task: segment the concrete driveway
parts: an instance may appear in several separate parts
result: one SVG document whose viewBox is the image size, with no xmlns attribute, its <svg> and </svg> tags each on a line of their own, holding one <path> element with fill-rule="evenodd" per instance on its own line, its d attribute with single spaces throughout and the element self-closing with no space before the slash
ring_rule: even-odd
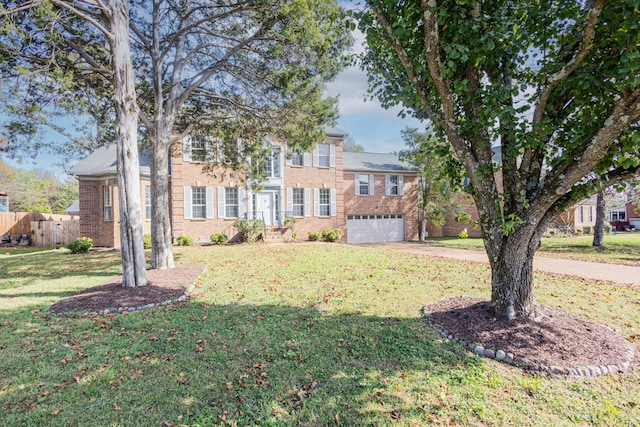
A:
<svg viewBox="0 0 640 427">
<path fill-rule="evenodd" d="M 542 272 L 569 275 L 583 278 L 615 282 L 620 284 L 640 286 L 640 267 L 614 264 L 609 264 L 534 256 L 534 270 Z M 434 246 L 418 242 L 389 242 L 385 243 L 364 244 L 368 246 L 414 254 L 460 260 L 488 263 L 488 257 L 484 251 L 457 249 Z"/>
</svg>

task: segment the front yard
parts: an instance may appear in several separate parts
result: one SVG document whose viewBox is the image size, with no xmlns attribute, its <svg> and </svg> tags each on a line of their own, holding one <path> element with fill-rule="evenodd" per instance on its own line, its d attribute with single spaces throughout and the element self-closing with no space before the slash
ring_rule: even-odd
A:
<svg viewBox="0 0 640 427">
<path fill-rule="evenodd" d="M 58 251 L 0 258 L 0 419 L 4 425 L 270 425 L 459 425 L 640 425 L 640 371 L 596 378 L 566 378 L 532 374 L 469 353 L 457 344 L 447 342 L 428 327 L 418 312 L 423 305 L 446 296 L 489 297 L 489 269 L 484 265 L 450 262 L 371 248 L 343 244 L 298 244 L 176 248 L 177 263 L 203 263 L 209 267 L 202 277 L 202 292 L 185 303 L 116 316 L 86 317 L 53 317 L 46 311 L 50 304 L 78 290 L 103 282 L 119 272 L 119 253 L 97 252 L 77 257 Z M 640 290 L 537 274 L 537 301 L 607 325 L 632 341 L 640 337 Z"/>
</svg>

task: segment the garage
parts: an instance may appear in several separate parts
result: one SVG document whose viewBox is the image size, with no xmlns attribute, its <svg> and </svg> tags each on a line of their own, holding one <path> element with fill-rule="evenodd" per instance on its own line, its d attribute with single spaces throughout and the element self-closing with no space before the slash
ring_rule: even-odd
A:
<svg viewBox="0 0 640 427">
<path fill-rule="evenodd" d="M 630 221 L 630 226 L 634 227 L 635 231 L 640 230 L 640 218 L 631 218 Z"/>
<path fill-rule="evenodd" d="M 391 214 L 387 215 L 347 215 L 347 239 L 348 243 L 367 243 L 404 241 L 405 237 L 404 216 L 400 214 Z"/>
</svg>

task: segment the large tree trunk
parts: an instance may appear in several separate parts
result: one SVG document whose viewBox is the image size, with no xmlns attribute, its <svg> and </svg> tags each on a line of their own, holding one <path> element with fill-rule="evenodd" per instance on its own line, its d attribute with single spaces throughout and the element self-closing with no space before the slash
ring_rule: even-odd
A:
<svg viewBox="0 0 640 427">
<path fill-rule="evenodd" d="M 120 234 L 123 274 L 122 284 L 126 287 L 142 286 L 147 284 L 146 261 L 144 252 L 140 189 L 139 160 L 137 137 L 138 107 L 136 101 L 135 83 L 129 44 L 129 15 L 127 2 L 123 0 L 110 1 L 111 9 L 109 20 L 111 31 L 111 59 L 114 82 L 114 102 L 116 114 L 115 129 L 117 152 L 117 165 L 120 217 Z"/>
<path fill-rule="evenodd" d="M 604 197 L 604 193 L 602 190 L 597 193 L 596 212 L 596 217 L 594 229 L 594 236 L 592 245 L 596 247 L 602 247 L 604 244 L 604 226 L 606 211 L 606 202 Z"/>
<path fill-rule="evenodd" d="M 169 199 L 169 146 L 164 138 L 156 136 L 155 141 L 152 141 L 151 165 L 152 216 L 151 226 L 152 246 L 152 268 L 161 269 L 175 268 L 174 259 L 172 249 L 172 235 Z"/>
<path fill-rule="evenodd" d="M 534 295 L 533 268 L 533 261 L 534 255 L 540 244 L 540 239 L 535 232 L 520 229 L 502 239 L 501 248 L 491 260 L 492 278 L 491 304 L 497 318 L 503 320 L 511 320 L 521 317 L 535 318 L 537 315 Z"/>
</svg>

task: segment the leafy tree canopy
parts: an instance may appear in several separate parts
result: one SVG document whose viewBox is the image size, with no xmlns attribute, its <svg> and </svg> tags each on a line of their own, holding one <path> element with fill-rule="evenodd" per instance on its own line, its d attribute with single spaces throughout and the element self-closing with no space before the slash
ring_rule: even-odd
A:
<svg viewBox="0 0 640 427">
<path fill-rule="evenodd" d="M 78 197 L 78 185 L 75 179 L 70 179 L 65 182 L 60 182 L 47 172 L 24 170 L 12 167 L 0 159 L 0 190 L 7 193 L 9 197 L 9 210 L 16 212 L 32 212 L 64 214 L 64 210 L 72 204 Z"/>
<path fill-rule="evenodd" d="M 485 245 L 492 265 L 492 302 L 498 314 L 511 318 L 521 315 L 535 315 L 531 262 L 547 224 L 573 202 L 584 198 L 598 189 L 634 175 L 640 158 L 640 134 L 637 129 L 640 118 L 640 0 L 571 2 L 543 1 L 415 0 L 403 1 L 369 0 L 365 9 L 354 13 L 368 45 L 360 61 L 368 73 L 371 93 L 386 107 L 401 105 L 407 114 L 431 122 L 435 128 L 451 144 L 453 157 L 464 167 L 479 213 Z M 501 163 L 493 162 L 493 143 L 500 145 Z"/>
</svg>

